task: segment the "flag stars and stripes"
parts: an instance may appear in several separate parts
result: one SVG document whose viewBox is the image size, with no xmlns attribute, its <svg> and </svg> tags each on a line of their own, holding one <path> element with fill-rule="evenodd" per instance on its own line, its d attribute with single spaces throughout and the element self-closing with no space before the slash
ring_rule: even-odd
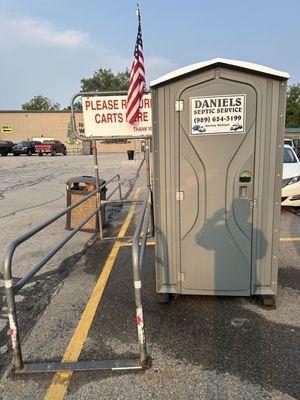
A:
<svg viewBox="0 0 300 400">
<path fill-rule="evenodd" d="M 138 8 L 138 29 L 137 38 L 134 51 L 134 55 L 132 63 L 128 91 L 127 100 L 126 121 L 133 125 L 136 121 L 138 117 L 142 99 L 145 89 L 146 84 L 145 79 L 144 59 L 143 54 L 143 48 L 141 26 L 140 13 Z"/>
</svg>

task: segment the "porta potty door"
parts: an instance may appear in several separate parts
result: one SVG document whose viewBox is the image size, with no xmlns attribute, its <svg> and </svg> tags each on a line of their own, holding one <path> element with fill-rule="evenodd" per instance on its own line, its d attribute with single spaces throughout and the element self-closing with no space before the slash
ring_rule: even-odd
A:
<svg viewBox="0 0 300 400">
<path fill-rule="evenodd" d="M 207 82 L 200 83 L 196 76 L 195 83 L 184 89 L 180 96 L 179 128 L 180 148 L 179 160 L 180 166 L 180 191 L 177 199 L 180 203 L 181 284 L 181 293 L 250 295 L 252 232 L 252 221 L 254 174 L 254 158 L 256 127 L 256 93 L 252 87 L 244 83 L 218 77 Z"/>
</svg>

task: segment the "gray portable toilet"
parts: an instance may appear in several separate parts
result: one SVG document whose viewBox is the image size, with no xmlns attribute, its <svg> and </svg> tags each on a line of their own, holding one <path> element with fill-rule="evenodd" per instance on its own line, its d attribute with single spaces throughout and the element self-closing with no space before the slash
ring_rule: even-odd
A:
<svg viewBox="0 0 300 400">
<path fill-rule="evenodd" d="M 179 69 L 151 82 L 154 156 L 154 205 L 156 232 L 156 267 L 157 293 L 164 293 L 243 296 L 259 295 L 272 300 L 276 294 L 277 282 L 283 147 L 286 93 L 288 74 L 263 66 L 245 62 L 218 58 Z"/>
</svg>

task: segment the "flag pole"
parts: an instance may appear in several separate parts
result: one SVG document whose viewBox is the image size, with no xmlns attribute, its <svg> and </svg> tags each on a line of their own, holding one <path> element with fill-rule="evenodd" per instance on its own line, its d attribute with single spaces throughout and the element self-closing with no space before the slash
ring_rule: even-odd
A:
<svg viewBox="0 0 300 400">
<path fill-rule="evenodd" d="M 151 145 L 152 139 L 150 138 L 146 138 L 145 143 L 145 150 L 146 172 L 146 183 L 150 194 L 151 214 L 151 225 L 150 229 L 151 231 L 150 233 L 153 238 L 154 236 L 154 223 L 153 202 L 153 194 L 152 190 L 151 173 Z M 136 6 L 136 14 L 138 18 L 138 22 L 140 26 L 141 23 L 141 18 L 139 4 L 137 1 Z"/>
</svg>

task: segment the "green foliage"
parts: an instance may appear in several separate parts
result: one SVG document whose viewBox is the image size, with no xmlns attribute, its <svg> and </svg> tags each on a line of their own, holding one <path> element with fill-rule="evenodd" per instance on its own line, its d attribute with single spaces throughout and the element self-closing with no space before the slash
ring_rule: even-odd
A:
<svg viewBox="0 0 300 400">
<path fill-rule="evenodd" d="M 112 91 L 127 90 L 130 76 L 128 69 L 124 72 L 119 72 L 115 75 L 110 69 L 104 69 L 100 68 L 99 70 L 95 71 L 92 77 L 87 79 L 83 78 L 81 81 L 81 91 Z"/>
<path fill-rule="evenodd" d="M 74 111 L 82 111 L 82 105 L 81 101 L 78 101 L 74 103 L 73 107 Z M 62 110 L 69 110 L 70 112 L 71 108 L 71 107 L 69 106 L 66 107 Z"/>
<path fill-rule="evenodd" d="M 287 99 L 286 120 L 286 127 L 291 128 L 296 128 L 300 127 L 300 83 L 289 86 L 287 94 Z"/>
<path fill-rule="evenodd" d="M 75 102 L 73 108 L 75 108 L 73 109 L 77 111 L 82 110 L 82 102 L 80 101 L 76 101 L 78 102 Z"/>
<path fill-rule="evenodd" d="M 77 138 L 74 134 L 73 125 L 72 117 L 70 117 L 70 120 L 68 124 L 67 135 L 67 143 L 71 145 L 78 144 L 79 144 L 79 142 Z"/>
<path fill-rule="evenodd" d="M 37 95 L 39 96 L 34 96 L 29 102 L 25 103 L 22 105 L 22 109 L 27 111 L 34 110 L 44 111 L 55 110 L 59 110 L 60 108 L 60 104 L 58 103 L 54 103 L 48 98 L 41 95 Z"/>
</svg>

